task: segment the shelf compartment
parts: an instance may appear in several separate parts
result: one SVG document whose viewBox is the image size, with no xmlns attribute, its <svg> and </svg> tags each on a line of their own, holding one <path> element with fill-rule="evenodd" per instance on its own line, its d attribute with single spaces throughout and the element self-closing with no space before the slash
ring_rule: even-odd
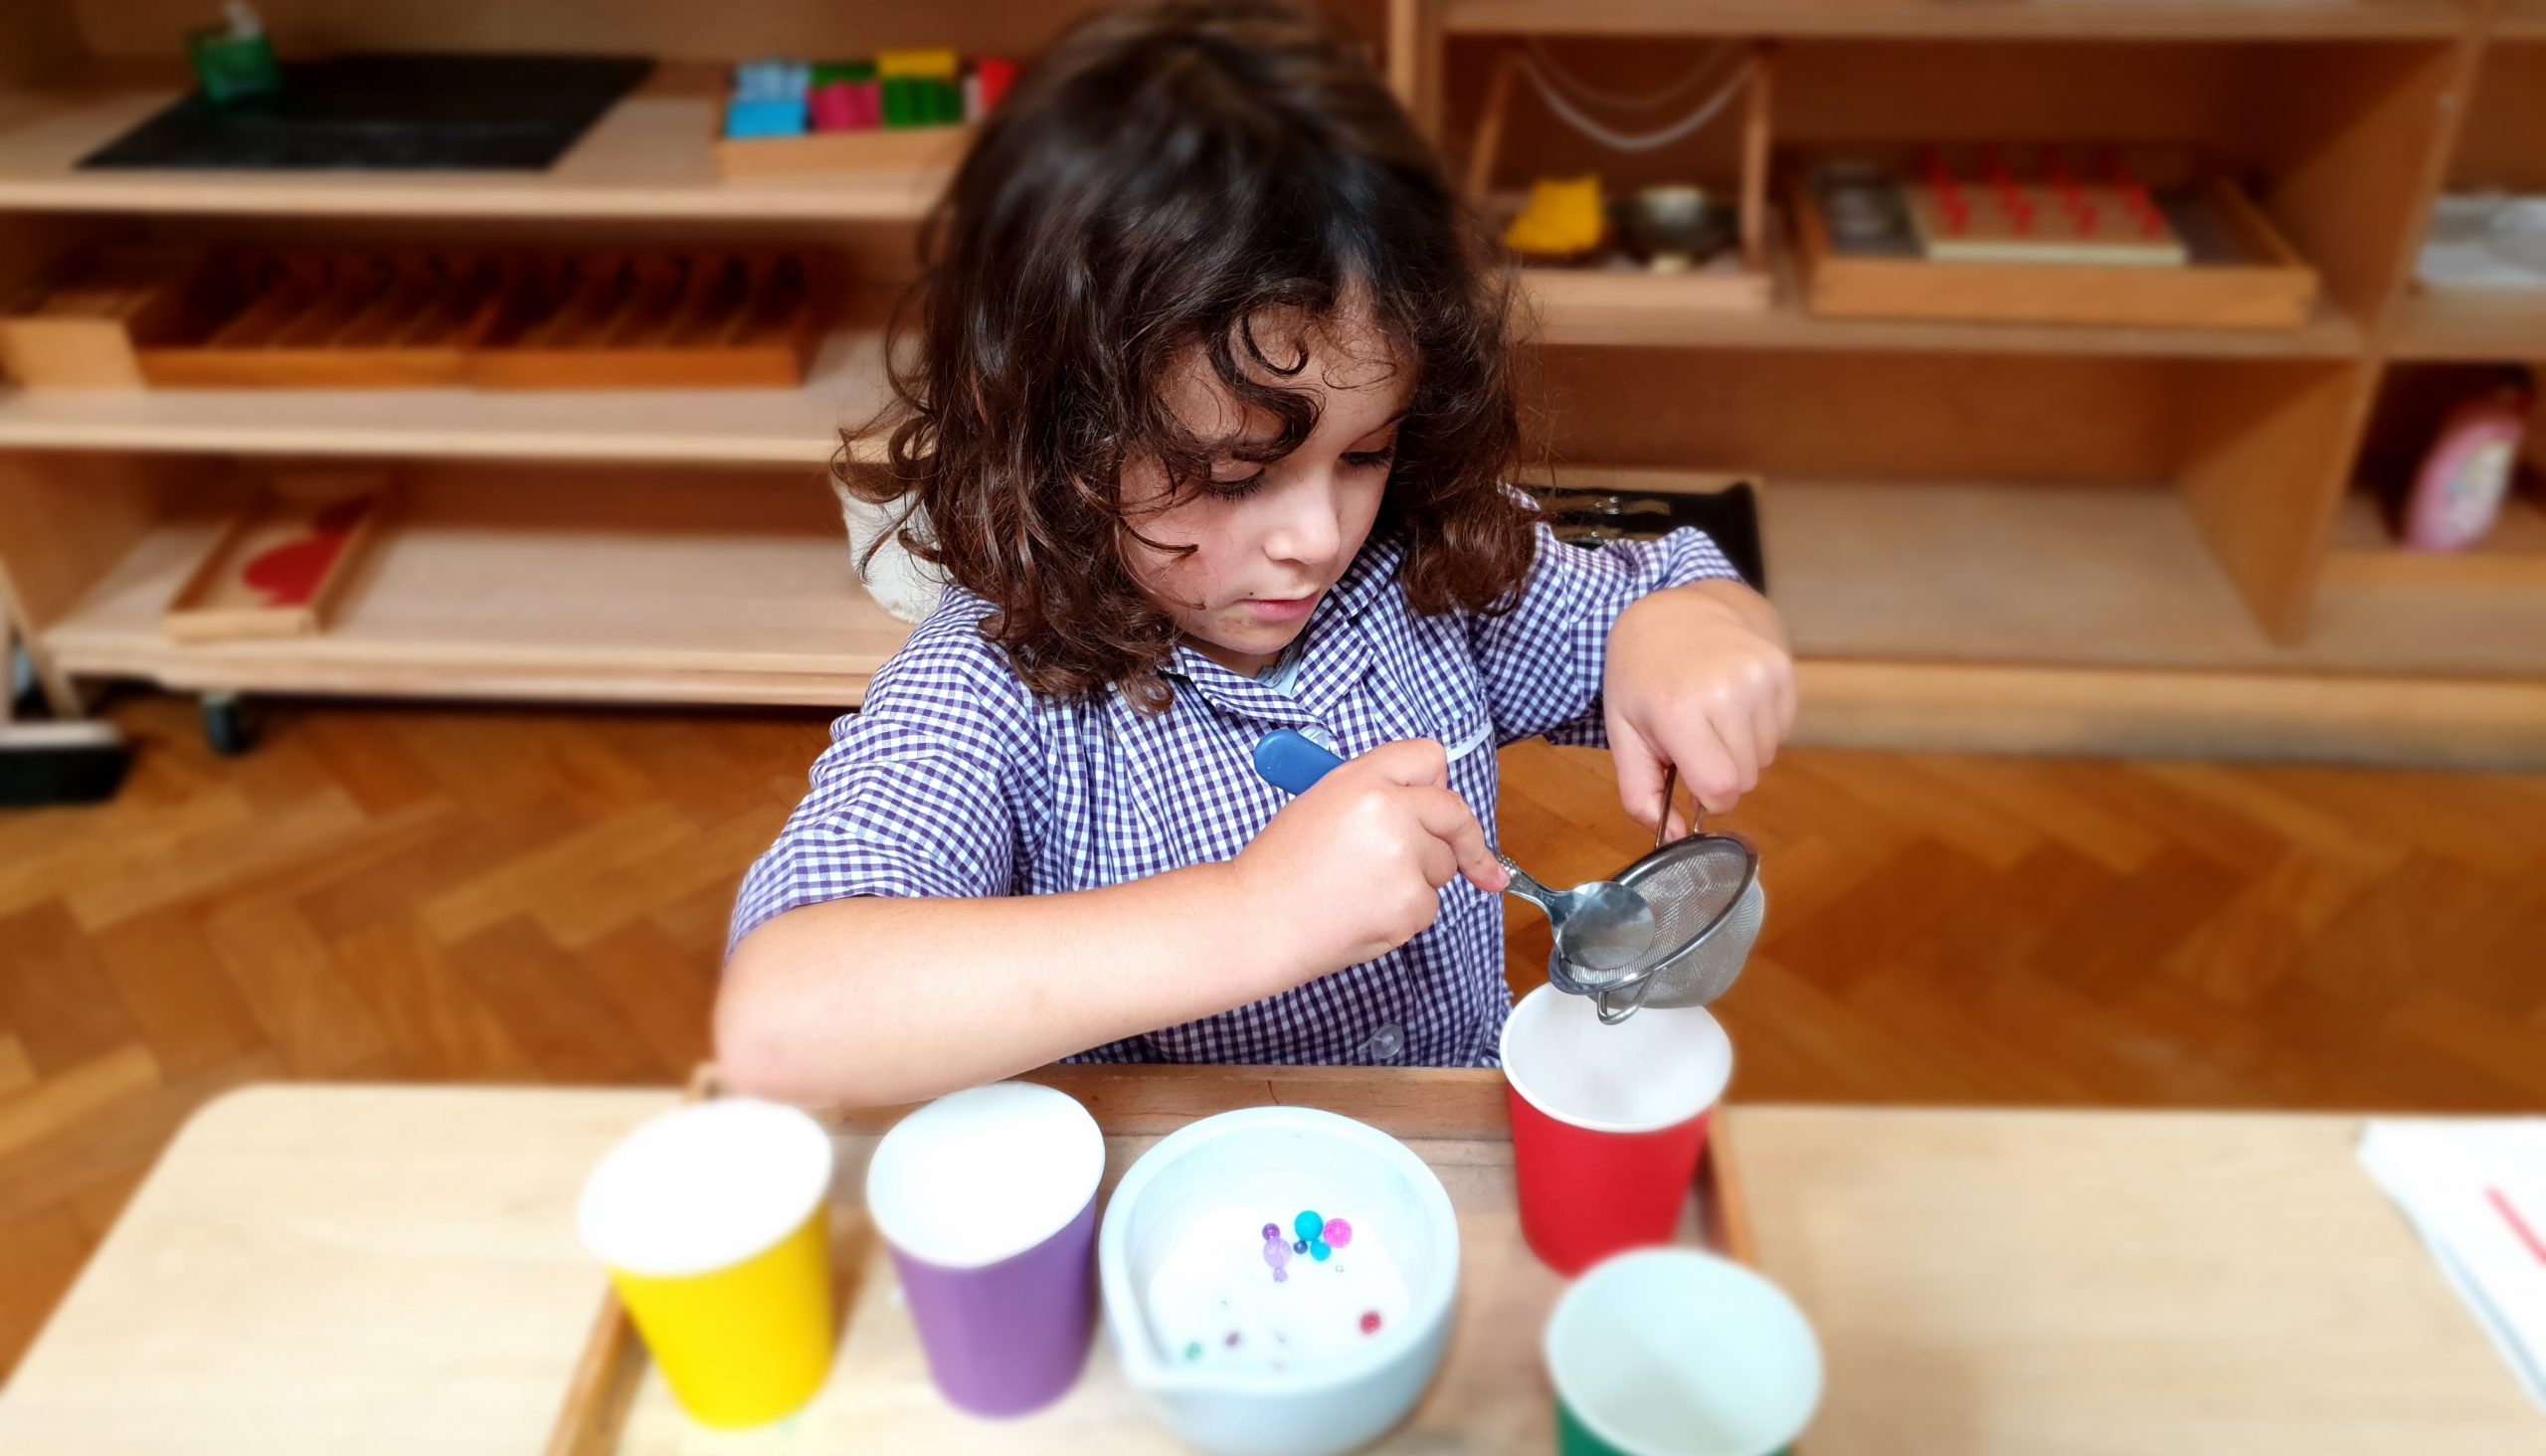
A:
<svg viewBox="0 0 2546 1456">
<path fill-rule="evenodd" d="M 2546 579 L 2421 579 L 2328 572 L 2315 630 L 2299 644 L 2275 643 L 2256 625 L 2174 489 L 2164 485 L 1974 484 L 1775 478 L 1760 487 L 1760 516 L 1770 594 L 1785 617 L 1798 656 L 1810 660 L 2101 670 L 2486 678 L 2546 675 Z M 1640 490 L 1717 487 L 1725 476 L 1662 469 L 1558 468 L 1551 478 L 1561 488 Z M 2338 535 L 2337 558 L 2378 528 L 2365 500 L 2355 500 Z M 2516 536 L 2534 544 L 2546 521 L 2521 521 Z"/>
<path fill-rule="evenodd" d="M 2392 345 L 2394 358 L 2423 361 L 2507 362 L 2546 360 L 2546 289 L 2433 289 L 2417 287 L 2401 303 Z"/>
<path fill-rule="evenodd" d="M 682 85 L 674 75 L 620 100 L 549 170 L 537 172 L 213 172 L 78 170 L 77 161 L 168 105 L 180 92 L 166 86 L 111 85 L 56 91 L 0 93 L 0 208 L 50 211 L 341 216 L 860 221 L 910 221 L 922 216 L 950 175 L 944 167 L 810 177 L 721 178 L 710 147 L 718 126 L 716 95 L 705 85 Z"/>
<path fill-rule="evenodd" d="M 2417 592 L 2472 591 L 2546 595 L 2546 504 L 2516 488 L 2505 500 L 2493 528 L 2476 545 L 2457 552 L 2413 551 L 2397 543 L 2377 502 L 2368 491 L 2356 491 L 2347 496 L 2335 526 L 2325 574 L 2326 586 L 2338 594 L 2396 588 Z"/>
<path fill-rule="evenodd" d="M 2125 4 L 2092 0 L 1447 0 L 1443 25 L 1452 34 L 1540 33 L 1553 35 L 2132 40 L 2136 39 L 2306 40 L 2439 39 L 2460 34 L 2467 20 L 2451 0 L 2134 0 Z M 2531 16 L 2544 30 L 2546 18 Z"/>
<path fill-rule="evenodd" d="M 161 613 L 223 528 L 217 511 L 178 510 L 148 525 L 134 544 L 40 639 L 61 669 L 77 675 L 144 677 L 178 689 L 562 699 L 851 705 L 910 630 L 877 607 L 858 584 L 834 508 L 820 485 L 793 472 L 767 476 L 447 467 L 402 475 L 399 508 L 381 527 L 322 634 L 301 637 L 208 643 L 174 643 L 162 632 Z"/>
</svg>

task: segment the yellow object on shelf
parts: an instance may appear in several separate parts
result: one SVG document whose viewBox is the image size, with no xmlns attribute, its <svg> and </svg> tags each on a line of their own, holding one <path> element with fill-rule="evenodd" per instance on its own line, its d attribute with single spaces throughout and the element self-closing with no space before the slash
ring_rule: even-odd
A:
<svg viewBox="0 0 2546 1456">
<path fill-rule="evenodd" d="M 1600 245 L 1605 230 L 1600 180 L 1594 175 L 1573 179 L 1541 179 L 1534 184 L 1528 206 L 1511 224 L 1505 234 L 1506 245 L 1518 254 L 1542 258 L 1569 258 L 1591 252 Z"/>
<path fill-rule="evenodd" d="M 953 49 L 878 51 L 874 59 L 878 79 L 889 79 L 902 77 L 956 81 L 960 74 L 960 55 Z"/>
</svg>

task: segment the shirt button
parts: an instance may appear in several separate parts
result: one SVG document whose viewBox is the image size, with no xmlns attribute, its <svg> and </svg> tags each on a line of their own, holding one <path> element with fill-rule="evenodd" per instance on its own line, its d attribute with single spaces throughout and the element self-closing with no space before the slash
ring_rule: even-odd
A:
<svg viewBox="0 0 2546 1456">
<path fill-rule="evenodd" d="M 1377 1062 L 1390 1062 L 1396 1059 L 1404 1048 L 1404 1033 L 1401 1027 L 1392 1022 L 1378 1026 L 1364 1043 L 1363 1051 L 1371 1060 Z"/>
</svg>

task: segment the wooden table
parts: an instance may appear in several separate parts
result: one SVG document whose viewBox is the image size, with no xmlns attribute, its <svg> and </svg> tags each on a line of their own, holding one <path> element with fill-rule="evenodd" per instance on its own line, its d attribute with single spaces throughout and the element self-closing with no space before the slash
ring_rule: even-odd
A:
<svg viewBox="0 0 2546 1456">
<path fill-rule="evenodd" d="M 1812 1315 L 1830 1357 L 1830 1394 L 1806 1444 L 1811 1456 L 1884 1453 L 2546 1453 L 2546 1426 L 2352 1156 L 2351 1117 L 1741 1108 L 1729 1124 L 1760 1262 Z M 0 1397 L 0 1451 L 34 1453 L 537 1452 L 548 1433 L 603 1286 L 575 1243 L 569 1210 L 584 1172 L 621 1131 L 675 1100 L 665 1092 L 287 1087 L 259 1088 L 214 1104 L 180 1135 Z M 1310 1101 L 1409 1131 L 1443 1130 L 1499 1116 L 1499 1080 L 1472 1073 L 1092 1069 L 1056 1075 L 1119 1131 L 1156 1131 L 1230 1105 Z"/>
</svg>

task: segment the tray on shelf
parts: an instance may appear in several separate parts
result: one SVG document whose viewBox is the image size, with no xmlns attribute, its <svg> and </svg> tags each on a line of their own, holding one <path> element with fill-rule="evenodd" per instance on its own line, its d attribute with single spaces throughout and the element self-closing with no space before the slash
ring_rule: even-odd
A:
<svg viewBox="0 0 2546 1456">
<path fill-rule="evenodd" d="M 785 248 L 695 248 L 664 250 L 379 249 L 139 250 L 77 260 L 0 310 L 0 351 L 14 380 L 29 387 L 364 389 L 472 385 L 487 389 L 796 388 L 805 381 L 839 294 L 839 272 L 828 255 Z"/>
<path fill-rule="evenodd" d="M 836 298 L 836 275 L 814 255 L 782 250 L 692 250 L 675 252 L 564 253 L 536 257 L 517 270 L 505 308 L 469 361 L 469 379 L 488 389 L 592 389 L 689 387 L 792 388 L 803 382 Z"/>
<path fill-rule="evenodd" d="M 356 571 L 388 502 L 388 477 L 377 471 L 338 471 L 279 477 L 224 530 L 170 602 L 161 624 L 171 640 L 195 642 L 305 636 L 324 631 L 329 614 Z"/>
<path fill-rule="evenodd" d="M 810 1406 L 774 1426 L 728 1435 L 697 1428 L 681 1412 L 614 1295 L 605 1297 L 548 1447 L 546 1456 L 601 1456 L 726 1450 L 830 1452 L 849 1449 L 1020 1453 L 1172 1453 L 1188 1449 L 1147 1414 L 1121 1374 L 1101 1329 L 1082 1378 L 1060 1402 L 1032 1415 L 991 1424 L 948 1406 L 931 1384 L 893 1265 L 853 1193 L 832 1203 L 834 1268 L 844 1319 L 830 1379 Z M 1448 1358 L 1408 1423 L 1371 1449 L 1552 1449 L 1552 1407 L 1542 1370 L 1539 1335 L 1566 1281 L 1538 1261 L 1520 1235 L 1502 1077 L 1494 1072 L 1433 1072 L 1419 1090 L 1390 1085 L 1367 1107 L 1349 1096 L 1327 1100 L 1399 1138 L 1438 1173 L 1460 1220 L 1461 1286 Z M 1132 1161 L 1175 1126 L 1220 1107 L 1184 1107 L 1163 1118 L 1117 1086 L 1125 1069 L 1058 1068 L 1037 1075 L 1085 1100 L 1107 1135 L 1106 1195 Z M 1748 1226 L 1722 1116 L 1713 1123 L 1682 1239 L 1750 1264 Z M 839 1159 L 833 1189 L 862 1187 L 862 1170 L 889 1121 L 864 1120 L 832 1131 Z M 690 1088 L 693 1098 L 717 1094 L 712 1069 L 703 1069 Z M 1252 1081 L 1254 1102 L 1272 1101 L 1266 1080 Z M 1385 1100 L 1404 1113 L 1401 1119 L 1376 1110 Z"/>
<path fill-rule="evenodd" d="M 1891 231 L 1853 237 L 1833 221 L 1831 193 L 1819 166 L 1800 167 L 1786 191 L 1807 307 L 1821 316 L 2119 326 L 2283 329 L 2307 324 L 2317 303 L 2319 276 L 2234 182 L 2180 157 L 2141 158 L 2119 185 L 2014 178 L 1991 162 L 1964 171 L 1966 183 L 1917 181 L 1918 165 L 1908 158 L 1853 158 L 1865 177 L 1891 177 L 1901 185 Z M 1939 219 L 1970 220 L 1969 237 L 1941 238 Z M 1962 210 L 1937 195 L 1960 190 L 1971 199 Z M 2074 206 L 2090 219 L 2082 230 L 2069 217 Z M 2023 221 L 2007 225 L 2010 210 L 2023 212 Z"/>
<path fill-rule="evenodd" d="M 155 336 L 135 336 L 134 345 L 140 376 L 158 388 L 408 388 L 459 383 L 466 375 L 467 353 L 491 325 L 501 301 L 505 265 L 501 256 L 483 251 L 447 249 L 289 250 L 233 249 L 215 253 L 202 269 L 178 284 L 187 296 L 178 324 Z"/>
</svg>

